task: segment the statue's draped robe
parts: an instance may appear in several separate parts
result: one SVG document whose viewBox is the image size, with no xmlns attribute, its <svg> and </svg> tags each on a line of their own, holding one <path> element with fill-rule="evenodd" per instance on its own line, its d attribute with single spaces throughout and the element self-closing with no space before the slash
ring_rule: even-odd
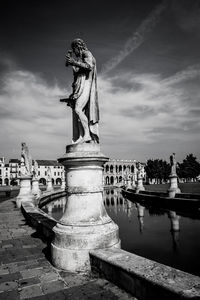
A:
<svg viewBox="0 0 200 300">
<path fill-rule="evenodd" d="M 82 58 L 78 60 L 78 67 L 73 67 L 74 77 L 74 81 L 72 85 L 73 91 L 72 95 L 76 102 L 86 97 L 87 101 L 85 106 L 84 111 L 88 119 L 88 123 L 91 139 L 98 143 L 99 143 L 99 134 L 98 130 L 99 114 L 98 98 L 97 91 L 97 81 L 96 62 L 90 51 L 84 50 Z M 78 128 L 77 122 L 79 122 L 77 116 L 74 111 L 73 126 L 73 138 L 74 142 L 79 138 L 82 133 L 77 131 L 77 126 Z M 80 122 L 79 125 L 80 127 Z"/>
</svg>

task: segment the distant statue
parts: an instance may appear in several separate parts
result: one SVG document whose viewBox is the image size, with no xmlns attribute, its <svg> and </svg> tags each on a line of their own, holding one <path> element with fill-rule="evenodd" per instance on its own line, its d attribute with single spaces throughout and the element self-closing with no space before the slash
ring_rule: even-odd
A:
<svg viewBox="0 0 200 300">
<path fill-rule="evenodd" d="M 33 169 L 33 176 L 36 180 L 38 177 L 38 164 L 36 160 L 34 160 Z"/>
<path fill-rule="evenodd" d="M 32 161 L 31 157 L 29 153 L 29 150 L 26 144 L 27 143 L 22 143 L 21 146 L 22 144 L 21 157 L 21 175 L 29 175 L 29 177 L 32 173 Z"/>
<path fill-rule="evenodd" d="M 139 179 L 143 178 L 144 168 L 141 164 L 142 163 L 138 163 L 137 168 L 137 179 Z"/>
<path fill-rule="evenodd" d="M 47 181 L 51 181 L 52 177 L 51 170 L 49 166 L 47 169 Z"/>
<path fill-rule="evenodd" d="M 69 98 L 59 100 L 62 102 L 66 102 L 68 106 L 72 107 L 73 115 L 73 142 L 75 143 L 94 142 L 99 143 L 99 134 L 98 130 L 99 116 L 99 111 L 97 89 L 97 80 L 96 61 L 92 54 L 88 49 L 84 41 L 78 38 L 71 43 L 72 50 L 73 51 L 69 50 L 66 56 L 66 67 L 72 66 L 73 70 L 74 80 L 72 86 L 72 93 Z M 72 58 L 72 51 L 74 55 L 76 59 Z"/>
<path fill-rule="evenodd" d="M 65 171 L 63 170 L 61 174 L 61 177 L 62 181 L 65 181 Z"/>
<path fill-rule="evenodd" d="M 176 166 L 177 164 L 175 158 L 175 153 L 173 153 L 170 157 L 171 172 L 171 174 L 176 174 Z"/>
</svg>

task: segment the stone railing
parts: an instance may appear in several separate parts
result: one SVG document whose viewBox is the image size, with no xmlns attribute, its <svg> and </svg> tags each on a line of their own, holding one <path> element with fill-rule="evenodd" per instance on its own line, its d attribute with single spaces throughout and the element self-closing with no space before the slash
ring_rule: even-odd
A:
<svg viewBox="0 0 200 300">
<path fill-rule="evenodd" d="M 54 200 L 59 198 L 62 197 L 66 196 L 66 191 L 61 190 L 57 190 L 57 191 L 48 192 L 44 192 L 41 196 L 38 201 L 38 207 L 40 208 L 48 203 L 53 201 Z"/>
<path fill-rule="evenodd" d="M 90 255 L 92 270 L 99 273 L 103 277 L 114 283 L 124 289 L 138 299 L 164 299 L 168 300 L 194 299 L 200 299 L 200 277 L 187 273 L 156 262 L 116 248 L 116 249 L 95 250 L 90 252 Z"/>
<path fill-rule="evenodd" d="M 57 223 L 57 221 L 52 217 L 47 214 L 42 210 L 40 208 L 50 202 L 61 197 L 67 196 L 66 195 L 66 191 L 61 190 L 57 190 L 57 191 L 48 192 L 44 192 L 41 196 L 37 201 L 38 205 L 34 206 L 32 202 L 23 202 L 21 208 L 24 215 L 29 224 L 35 228 L 41 234 L 42 234 L 45 239 L 49 242 L 51 241 L 53 237 L 53 233 L 52 229 Z"/>
</svg>

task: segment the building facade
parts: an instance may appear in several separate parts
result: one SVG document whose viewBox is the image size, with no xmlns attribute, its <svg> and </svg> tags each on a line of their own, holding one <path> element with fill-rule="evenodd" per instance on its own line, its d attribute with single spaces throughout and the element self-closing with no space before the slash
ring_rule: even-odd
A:
<svg viewBox="0 0 200 300">
<path fill-rule="evenodd" d="M 132 185 L 137 181 L 137 163 L 139 163 L 135 160 L 125 160 L 113 159 L 109 159 L 109 160 L 104 166 L 104 177 L 103 175 L 104 181 L 104 186 L 121 186 L 129 184 Z M 146 175 L 146 174 L 143 167 L 143 177 L 145 181 Z M 141 163 L 142 167 L 146 164 Z"/>
<path fill-rule="evenodd" d="M 10 179 L 10 169 L 9 164 L 6 164 L 5 162 L 5 158 L 3 157 L 1 158 L 0 159 L 0 185 L 9 185 Z"/>
<path fill-rule="evenodd" d="M 62 181 L 62 174 L 64 171 L 64 166 L 56 161 L 57 160 L 36 160 L 38 164 L 38 175 L 39 183 L 45 185 L 46 185 L 47 179 L 47 169 L 50 168 L 52 180 L 52 184 L 55 185 L 61 185 Z"/>
<path fill-rule="evenodd" d="M 3 157 L 1 158 L 0 159 L 0 186 L 3 185 L 18 185 L 20 181 L 20 175 L 21 171 L 20 164 L 20 160 L 16 159 L 10 159 L 8 164 L 5 163 L 5 158 Z M 37 160 L 38 166 L 38 175 L 39 183 L 42 185 L 46 185 L 47 177 L 47 171 L 48 167 L 49 167 L 51 171 L 52 183 L 55 185 L 61 185 L 62 181 L 62 174 L 64 170 L 64 166 L 63 166 L 55 160 Z"/>
<path fill-rule="evenodd" d="M 104 186 L 121 186 L 129 184 L 132 185 L 137 181 L 137 160 L 127 160 L 111 159 L 104 165 L 103 176 L 103 182 Z M 61 185 L 62 181 L 62 178 L 64 170 L 64 166 L 55 160 L 36 160 L 38 164 L 38 177 L 40 185 L 46 185 L 47 181 L 47 169 L 50 168 L 52 181 L 52 185 Z M 15 185 L 19 184 L 20 170 L 20 160 L 16 159 L 10 159 L 8 164 L 5 164 L 5 159 L 0 157 L 0 185 Z M 143 179 L 147 178 L 144 170 Z"/>
</svg>

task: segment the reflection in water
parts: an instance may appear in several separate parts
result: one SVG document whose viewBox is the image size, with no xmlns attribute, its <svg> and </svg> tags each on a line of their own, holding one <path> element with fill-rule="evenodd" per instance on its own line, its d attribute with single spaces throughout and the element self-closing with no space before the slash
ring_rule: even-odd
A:
<svg viewBox="0 0 200 300">
<path fill-rule="evenodd" d="M 169 211 L 168 214 L 168 216 L 171 222 L 171 231 L 173 244 L 173 248 L 175 252 L 178 251 L 179 245 L 179 240 L 180 224 L 180 216 L 177 215 L 175 211 Z"/>
<path fill-rule="evenodd" d="M 119 227 L 119 232 L 122 245 L 122 249 L 177 268 L 200 276 L 200 262 L 199 258 L 200 244 L 199 233 L 200 235 L 200 220 L 197 220 L 183 216 L 180 217 L 177 212 L 150 207 L 143 204 L 133 203 L 123 198 L 120 189 L 104 189 L 104 204 L 108 214 Z M 62 217 L 66 203 L 66 198 L 60 198 L 51 203 L 47 204 L 43 209 L 47 212 L 57 220 L 58 220 Z"/>
<path fill-rule="evenodd" d="M 145 207 L 141 205 L 138 203 L 136 203 L 136 206 L 138 215 L 139 225 L 140 233 L 144 232 L 143 231 L 144 225 L 144 215 Z"/>
</svg>

